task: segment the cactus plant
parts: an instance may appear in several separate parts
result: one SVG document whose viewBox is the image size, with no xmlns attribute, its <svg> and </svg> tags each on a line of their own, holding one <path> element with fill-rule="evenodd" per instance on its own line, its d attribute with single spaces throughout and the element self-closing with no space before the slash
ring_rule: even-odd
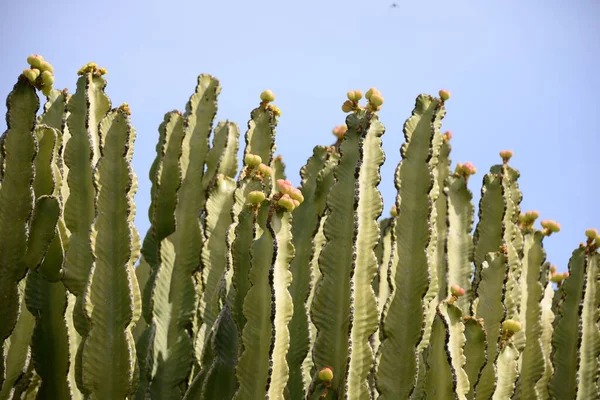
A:
<svg viewBox="0 0 600 400">
<path fill-rule="evenodd" d="M 595 229 L 585 230 L 586 240 L 573 252 L 567 272 L 560 273 L 545 259 L 544 238 L 560 231 L 560 224 L 547 218 L 536 228 L 537 211 L 521 212 L 520 173 L 511 165 L 513 151 L 500 151 L 501 162 L 483 175 L 477 225 L 472 236 L 475 209 L 471 189 L 477 169 L 469 161 L 451 170 L 451 133 L 440 130 L 451 93 L 443 89 L 437 97 L 421 94 L 403 128 L 405 139 L 395 177 L 396 200 L 389 217 L 384 218 L 379 172 L 386 158 L 381 144 L 385 129 L 378 116 L 385 99 L 375 87 L 365 92 L 366 106 L 359 105 L 364 92 L 351 89 L 341 109 L 348 114 L 344 124 L 334 128 L 335 144 L 317 146 L 301 172 L 301 186 L 293 188 L 281 156 L 275 156 L 277 123 L 281 113 L 270 90 L 261 93 L 247 125 L 241 170 L 238 166 L 239 130 L 233 121 L 214 123 L 220 90 L 219 80 L 203 73 L 183 112 L 169 111 L 158 129 L 156 158 L 150 170 L 151 204 L 148 213 L 151 226 L 142 241 L 133 224 L 137 178 L 131 165 L 135 135 L 126 103 L 114 109 L 104 88 L 106 70 L 91 62 L 80 69 L 75 94 L 54 89 L 53 67 L 39 55 L 32 55 L 7 100 L 7 130 L 0 138 L 0 333 L 0 399 L 287 399 L 417 399 L 428 398 L 485 399 L 588 399 L 600 397 L 600 237 Z M 39 117 L 39 91 L 47 98 Z"/>
</svg>

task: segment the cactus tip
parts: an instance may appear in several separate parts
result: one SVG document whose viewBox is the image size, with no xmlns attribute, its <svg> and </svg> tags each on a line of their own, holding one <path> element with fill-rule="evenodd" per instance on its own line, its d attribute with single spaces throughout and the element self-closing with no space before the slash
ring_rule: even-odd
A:
<svg viewBox="0 0 600 400">
<path fill-rule="evenodd" d="M 118 108 L 118 110 L 122 112 L 127 115 L 131 115 L 131 111 L 129 105 L 126 103 L 122 103 Z"/>
</svg>

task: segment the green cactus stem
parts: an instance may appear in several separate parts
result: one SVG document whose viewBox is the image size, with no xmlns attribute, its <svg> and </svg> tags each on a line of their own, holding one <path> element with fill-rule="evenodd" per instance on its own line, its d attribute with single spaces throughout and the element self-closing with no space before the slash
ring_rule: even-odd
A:
<svg viewBox="0 0 600 400">
<path fill-rule="evenodd" d="M 427 163 L 431 156 L 434 133 L 432 123 L 439 109 L 440 101 L 421 94 L 417 99 L 412 115 L 404 124 L 404 133 L 406 141 L 401 148 L 402 160 L 397 168 L 395 181 L 398 194 L 396 201 L 398 212 L 395 237 L 398 256 L 394 258 L 394 263 L 390 265 L 390 282 L 392 282 L 393 292 L 384 309 L 382 317 L 383 340 L 379 350 L 381 357 L 377 369 L 376 384 L 382 400 L 389 399 L 408 398 L 414 389 L 415 378 L 418 374 L 418 360 L 415 350 L 423 338 L 422 326 L 425 318 L 426 306 L 423 300 L 428 290 L 430 273 L 427 260 L 426 251 L 430 238 L 430 221 L 431 209 L 429 193 L 433 185 L 433 175 Z M 401 364 L 396 363 L 398 359 L 404 360 Z M 410 270 L 410 280 L 406 278 Z"/>
<path fill-rule="evenodd" d="M 137 366 L 133 336 L 131 331 L 141 312 L 141 300 L 133 265 L 137 261 L 133 256 L 135 252 L 134 227 L 130 216 L 135 214 L 133 200 L 135 189 L 134 175 L 131 165 L 135 132 L 125 111 L 119 108 L 110 111 L 101 121 L 98 132 L 100 157 L 94 172 L 94 183 L 97 193 L 95 200 L 96 217 L 92 225 L 90 246 L 93 261 L 84 295 L 83 305 L 85 314 L 90 323 L 90 329 L 84 343 L 81 357 L 83 368 L 83 380 L 84 392 L 95 398 L 123 399 L 134 394 L 135 388 L 135 373 Z"/>
<path fill-rule="evenodd" d="M 381 195 L 377 189 L 380 179 L 379 169 L 384 160 L 381 138 L 385 127 L 379 122 L 377 114 L 361 111 L 346 118 L 348 130 L 340 147 L 341 159 L 334 172 L 336 180 L 327 199 L 327 206 L 331 211 L 324 225 L 324 233 L 327 241 L 320 254 L 319 263 L 322 277 L 313 299 L 311 317 L 318 331 L 313 352 L 313 361 L 317 370 L 329 365 L 335 373 L 328 392 L 352 398 L 360 398 L 368 395 L 369 391 L 367 381 L 374 355 L 368 338 L 377 330 L 377 304 L 371 285 L 377 271 L 377 260 L 373 250 L 378 241 L 379 231 L 376 219 L 380 216 L 383 205 Z M 309 395 L 312 399 L 317 396 L 318 379 L 313 379 Z"/>
<path fill-rule="evenodd" d="M 26 265 L 21 262 L 26 253 L 28 226 L 34 204 L 32 185 L 34 176 L 34 158 L 37 152 L 37 145 L 34 133 L 34 125 L 39 102 L 35 89 L 26 79 L 20 79 L 15 85 L 7 100 L 7 112 L 6 119 L 8 128 L 0 140 L 0 175 L 1 179 L 0 194 L 0 314 L 3 320 L 0 324 L 0 338 L 3 352 L 0 361 L 0 386 L 4 380 L 6 357 L 6 341 L 16 325 L 21 307 L 17 283 L 23 279 L 27 271 Z"/>
</svg>

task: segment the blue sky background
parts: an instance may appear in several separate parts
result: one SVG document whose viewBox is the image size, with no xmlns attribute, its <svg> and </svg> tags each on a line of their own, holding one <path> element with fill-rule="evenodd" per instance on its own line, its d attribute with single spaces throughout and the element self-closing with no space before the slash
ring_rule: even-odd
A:
<svg viewBox="0 0 600 400">
<path fill-rule="evenodd" d="M 340 108 L 347 90 L 377 87 L 386 98 L 380 116 L 387 129 L 383 139 L 387 158 L 381 174 L 386 216 L 396 196 L 392 176 L 400 158 L 399 149 L 403 141 L 402 127 L 419 93 L 436 94 L 441 87 L 452 92 L 442 129 L 454 132 L 452 162 L 473 161 L 479 172 L 469 183 L 477 203 L 484 173 L 499 160 L 498 150 L 511 149 L 516 153 L 510 164 L 521 171 L 520 186 L 524 194 L 523 210 L 538 209 L 542 219 L 555 219 L 562 224 L 562 232 L 545 240 L 548 259 L 564 271 L 571 253 L 583 239 L 586 227 L 600 227 L 599 153 L 600 79 L 597 72 L 600 61 L 600 3 L 594 0 L 500 1 L 397 1 L 398 8 L 390 8 L 391 1 L 212 1 L 90 1 L 42 1 L 4 2 L 0 7 L 0 97 L 6 98 L 31 53 L 40 53 L 55 66 L 56 87 L 74 90 L 77 69 L 92 60 L 109 71 L 107 91 L 114 105 L 129 102 L 137 135 L 134 164 L 140 183 L 136 223 L 143 236 L 148 228 L 149 183 L 148 172 L 155 153 L 158 126 L 167 110 L 183 109 L 201 72 L 219 77 L 222 87 L 217 118 L 234 120 L 244 133 L 251 109 L 258 105 L 260 91 L 271 88 L 283 113 L 277 131 L 278 153 L 284 154 L 289 180 L 299 185 L 298 172 L 317 144 L 332 144 L 331 129 L 345 120 Z M 2 118 L 0 132 L 7 128 Z M 0 113 L 6 112 L 3 100 Z"/>
</svg>

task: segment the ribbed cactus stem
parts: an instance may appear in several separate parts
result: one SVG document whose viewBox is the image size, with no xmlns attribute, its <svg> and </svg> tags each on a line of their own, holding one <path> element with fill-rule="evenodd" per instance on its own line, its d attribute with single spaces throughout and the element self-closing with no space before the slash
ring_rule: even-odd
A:
<svg viewBox="0 0 600 400">
<path fill-rule="evenodd" d="M 134 227 L 129 215 L 135 214 L 133 200 L 135 192 L 134 175 L 131 164 L 135 134 L 126 112 L 119 108 L 110 111 L 101 122 L 99 132 L 100 157 L 94 172 L 94 185 L 98 193 L 94 202 L 97 216 L 92 226 L 90 244 L 94 262 L 91 267 L 83 303 L 85 315 L 90 322 L 90 329 L 82 350 L 83 382 L 85 392 L 96 398 L 123 398 L 133 395 L 135 384 L 134 373 L 137 369 L 133 336 L 131 330 L 141 313 L 141 299 L 133 265 L 138 260 L 132 256 L 139 250 L 134 249 Z"/>
<path fill-rule="evenodd" d="M 35 171 L 33 161 L 37 151 L 37 145 L 33 130 L 39 103 L 34 87 L 25 79 L 20 79 L 15 85 L 7 100 L 7 130 L 0 139 L 0 149 L 1 159 L 0 174 L 2 178 L 0 189 L 0 311 L 3 321 L 0 325 L 0 338 L 3 352 L 0 361 L 0 386 L 4 380 L 6 357 L 6 341 L 16 325 L 22 307 L 17 284 L 25 277 L 27 266 L 21 262 L 26 253 L 28 226 L 34 204 L 32 185 Z"/>
<path fill-rule="evenodd" d="M 323 279 L 316 291 L 311 312 L 312 319 L 318 331 L 312 358 L 317 370 L 330 365 L 335 374 L 330 389 L 352 399 L 367 396 L 369 392 L 367 379 L 374 356 L 368 338 L 377 330 L 377 318 L 376 301 L 371 285 L 377 270 L 377 260 L 373 250 L 377 243 L 379 234 L 376 220 L 381 213 L 383 204 L 377 186 L 380 180 L 379 169 L 384 160 L 381 137 L 385 131 L 376 114 L 360 111 L 349 116 L 346 121 L 348 129 L 340 149 L 341 159 L 334 173 L 336 180 L 326 201 L 331 212 L 326 221 L 324 231 L 327 242 L 320 255 L 319 264 Z M 323 389 L 320 382 L 314 378 L 310 394 L 311 398 L 318 397 Z M 348 248 L 349 252 L 339 253 L 339 247 Z"/>
<path fill-rule="evenodd" d="M 381 399 L 407 398 L 413 391 L 418 370 L 418 358 L 415 351 L 423 336 L 422 328 L 426 311 L 424 300 L 429 284 L 429 273 L 426 251 L 429 241 L 431 207 L 429 203 L 429 193 L 432 187 L 433 176 L 428 163 L 431 156 L 434 131 L 431 124 L 437 114 L 440 104 L 439 100 L 426 95 L 420 95 L 417 99 L 412 115 L 404 124 L 404 134 L 406 141 L 401 148 L 402 160 L 397 169 L 395 181 L 398 194 L 396 201 L 398 212 L 396 231 L 396 247 L 398 256 L 390 266 L 393 292 L 384 309 L 382 319 L 383 339 L 379 351 L 381 357 L 377 369 L 376 383 Z M 404 360 L 401 364 L 396 363 L 397 358 Z"/>
<path fill-rule="evenodd" d="M 315 285 L 312 279 L 317 271 L 312 270 L 311 261 L 315 255 L 315 247 L 313 241 L 325 212 L 325 205 L 326 197 L 333 183 L 333 170 L 339 159 L 339 154 L 335 153 L 331 147 L 316 146 L 306 165 L 301 170 L 302 183 L 301 190 L 304 200 L 303 205 L 293 210 L 294 222 L 292 226 L 292 233 L 295 255 L 290 266 L 290 270 L 294 278 L 289 289 L 293 301 L 294 311 L 290 324 L 290 349 L 287 356 L 287 360 L 290 371 L 290 375 L 287 386 L 291 397 L 306 397 L 305 389 L 310 383 L 311 379 L 303 374 L 302 366 L 306 358 L 313 359 L 308 353 L 312 343 L 311 339 L 307 303 L 311 287 Z"/>
</svg>

